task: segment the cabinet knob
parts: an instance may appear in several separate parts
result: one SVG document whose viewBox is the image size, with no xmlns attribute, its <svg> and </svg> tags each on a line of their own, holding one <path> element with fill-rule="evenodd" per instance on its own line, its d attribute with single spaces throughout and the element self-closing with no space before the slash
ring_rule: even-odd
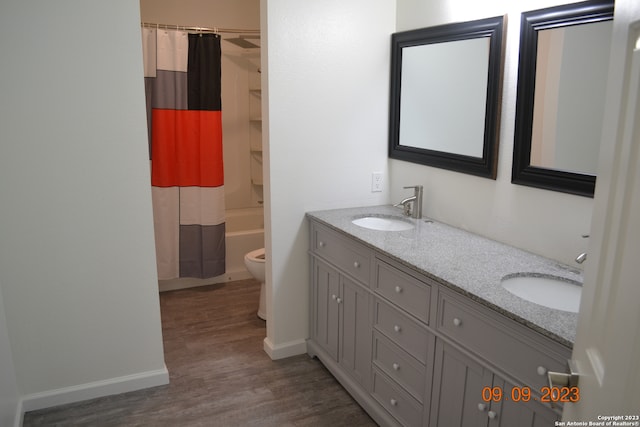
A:
<svg viewBox="0 0 640 427">
<path fill-rule="evenodd" d="M 461 319 L 457 318 L 454 318 L 453 321 L 454 326 L 460 326 L 462 323 Z"/>
<path fill-rule="evenodd" d="M 538 375 L 542 376 L 546 375 L 547 371 L 547 369 L 543 366 L 539 366 L 538 365 L 537 370 Z"/>
<path fill-rule="evenodd" d="M 489 411 L 487 414 L 490 420 L 491 419 L 495 419 L 497 417 L 497 413 L 494 411 Z"/>
<path fill-rule="evenodd" d="M 336 300 L 337 303 L 340 304 L 342 300 L 340 300 L 342 299 L 338 297 Z"/>
<path fill-rule="evenodd" d="M 395 325 L 394 327 L 394 331 L 398 333 L 401 331 L 401 327 L 399 325 Z"/>
<path fill-rule="evenodd" d="M 484 411 L 487 409 L 487 404 L 485 403 L 479 403 L 477 406 L 479 411 L 483 412 Z"/>
<path fill-rule="evenodd" d="M 395 286 L 395 292 L 399 294 L 400 293 L 402 292 L 402 288 L 399 286 Z"/>
<path fill-rule="evenodd" d="M 323 247 L 325 246 L 325 242 L 321 241 L 318 242 L 319 247 Z"/>
<path fill-rule="evenodd" d="M 390 404 L 393 406 L 397 406 L 397 402 L 398 404 L 397 400 L 392 398 L 391 400 L 390 398 Z"/>
<path fill-rule="evenodd" d="M 331 298 L 334 300 L 336 300 L 337 296 L 334 294 L 332 294 Z"/>
<path fill-rule="evenodd" d="M 397 363 L 393 363 L 392 365 L 393 369 L 397 371 L 398 370 L 400 369 L 400 365 Z"/>
<path fill-rule="evenodd" d="M 353 263 L 353 264 L 355 268 L 359 268 L 360 267 L 360 263 L 356 261 Z"/>
</svg>

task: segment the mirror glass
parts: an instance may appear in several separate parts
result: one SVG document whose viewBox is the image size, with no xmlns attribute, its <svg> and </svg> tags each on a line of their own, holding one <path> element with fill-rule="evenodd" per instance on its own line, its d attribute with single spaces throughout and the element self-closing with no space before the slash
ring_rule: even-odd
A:
<svg viewBox="0 0 640 427">
<path fill-rule="evenodd" d="M 424 164 L 495 179 L 502 61 L 502 36 L 503 16 L 481 20 L 452 24 L 397 33 L 392 35 L 392 58 L 389 157 Z"/>
<path fill-rule="evenodd" d="M 520 51 L 512 182 L 535 187 L 593 197 L 603 119 L 613 17 L 613 1 L 596 0 L 522 13 Z"/>
<path fill-rule="evenodd" d="M 535 88 L 530 162 L 531 166 L 562 170 L 585 174 L 595 175 L 596 171 L 604 111 L 604 106 L 612 27 L 612 20 L 568 27 L 542 30 L 538 32 Z"/>
<path fill-rule="evenodd" d="M 481 158 L 483 153 L 488 60 L 489 56 L 489 39 L 484 38 L 406 47 L 402 55 L 401 100 L 400 145 L 453 153 Z M 461 102 L 464 98 L 468 102 Z"/>
</svg>

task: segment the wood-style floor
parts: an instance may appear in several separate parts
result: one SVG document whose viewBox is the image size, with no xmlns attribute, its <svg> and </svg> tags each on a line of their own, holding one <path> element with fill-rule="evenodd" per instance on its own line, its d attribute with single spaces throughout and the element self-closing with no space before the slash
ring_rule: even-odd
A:
<svg viewBox="0 0 640 427">
<path fill-rule="evenodd" d="M 273 361 L 263 352 L 263 340 L 266 335 L 265 323 L 256 316 L 260 284 L 252 279 L 229 283 L 162 293 L 160 297 L 165 354 L 165 359 L 170 375 L 169 385 L 25 413 L 23 426 L 89 426 L 93 427 L 124 426 L 321 426 L 372 426 L 376 425 L 317 360 L 304 355 Z"/>
</svg>

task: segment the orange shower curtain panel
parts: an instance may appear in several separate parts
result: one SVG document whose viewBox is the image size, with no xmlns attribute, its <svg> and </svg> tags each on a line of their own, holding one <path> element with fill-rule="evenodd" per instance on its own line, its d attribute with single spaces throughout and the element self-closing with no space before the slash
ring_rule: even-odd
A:
<svg viewBox="0 0 640 427">
<path fill-rule="evenodd" d="M 224 173 L 223 166 L 221 109 L 221 63 L 220 36 L 212 34 L 189 34 L 183 31 L 143 28 L 144 61 L 151 168 L 151 177 L 158 272 L 159 280 L 181 277 L 207 278 L 225 274 L 225 263 Z"/>
<path fill-rule="evenodd" d="M 223 185 L 224 179 L 223 173 L 222 152 L 221 111 L 201 111 L 154 109 L 152 121 L 153 125 L 152 132 L 154 136 L 152 144 L 152 185 L 161 187 L 184 186 L 217 187 Z"/>
</svg>

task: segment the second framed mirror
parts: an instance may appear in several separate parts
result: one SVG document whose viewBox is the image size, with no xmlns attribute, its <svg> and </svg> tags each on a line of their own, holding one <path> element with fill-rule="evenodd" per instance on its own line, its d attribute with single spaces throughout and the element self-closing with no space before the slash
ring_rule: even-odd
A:
<svg viewBox="0 0 640 427">
<path fill-rule="evenodd" d="M 598 156 L 603 119 L 614 5 L 612 0 L 593 0 L 522 13 L 513 165 L 512 178 L 513 183 L 590 197 L 594 194 Z"/>
</svg>

